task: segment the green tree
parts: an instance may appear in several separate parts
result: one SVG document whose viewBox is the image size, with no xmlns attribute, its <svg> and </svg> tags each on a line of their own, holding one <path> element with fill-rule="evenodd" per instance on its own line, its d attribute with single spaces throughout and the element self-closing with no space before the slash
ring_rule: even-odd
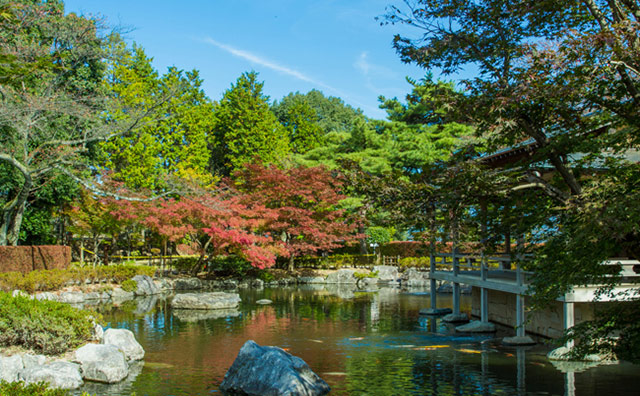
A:
<svg viewBox="0 0 640 396">
<path fill-rule="evenodd" d="M 518 213 L 509 215 L 515 228 L 532 213 L 535 220 L 520 228 L 519 233 L 533 243 L 542 240 L 531 268 L 536 271 L 533 297 L 541 304 L 559 297 L 575 284 L 603 284 L 605 293 L 617 278 L 604 275 L 601 261 L 621 254 L 638 258 L 638 229 L 633 211 L 621 216 L 617 208 L 638 206 L 637 195 L 624 193 L 633 191 L 638 182 L 635 163 L 621 159 L 638 148 L 640 105 L 640 42 L 637 23 L 640 7 L 639 1 L 494 1 L 406 1 L 403 7 L 390 6 L 384 22 L 405 23 L 420 29 L 420 34 L 414 38 L 396 35 L 394 45 L 403 60 L 415 63 L 428 70 L 439 68 L 445 73 L 453 73 L 471 65 L 479 71 L 475 77 L 461 81 L 466 93 L 449 101 L 452 115 L 476 124 L 478 133 L 487 139 L 489 150 L 525 143 L 533 149 L 530 157 L 510 168 L 518 178 L 511 180 L 511 186 L 517 189 L 498 213 L 515 209 Z M 606 323 L 599 335 L 624 334 L 625 343 L 594 342 L 593 332 L 578 332 L 570 335 L 584 338 L 581 345 L 586 347 L 613 346 L 619 353 L 637 356 L 638 330 L 620 315 L 603 315 L 598 323 Z M 554 169 L 553 177 L 540 178 L 541 164 L 550 164 Z M 518 208 L 513 205 L 517 196 L 523 198 Z M 632 353 L 621 345 L 636 346 Z"/>
<path fill-rule="evenodd" d="M 284 114 L 281 114 L 280 121 L 287 130 L 291 146 L 292 152 L 302 154 L 321 145 L 323 140 L 323 131 L 319 123 L 319 119 L 316 112 L 305 99 L 304 97 L 295 97 L 292 104 L 284 108 Z"/>
<path fill-rule="evenodd" d="M 142 121 L 142 126 L 137 134 L 117 137 L 101 145 L 100 150 L 103 166 L 112 172 L 112 178 L 125 182 L 128 187 L 136 189 L 140 188 L 157 191 L 166 190 L 171 183 L 175 185 L 176 180 L 183 179 L 208 184 L 213 181 L 208 169 L 210 154 L 207 145 L 213 126 L 213 105 L 201 89 L 202 82 L 197 71 L 183 72 L 171 66 L 163 76 L 159 76 L 151 64 L 152 59 L 147 56 L 141 47 L 134 45 L 130 51 L 116 36 L 111 44 L 111 51 L 115 55 L 106 80 L 108 89 L 123 101 L 133 106 L 148 108 L 155 106 L 163 116 L 159 118 L 149 117 Z M 127 113 L 113 115 L 124 120 L 130 118 Z M 158 99 L 167 97 L 161 105 L 157 105 Z"/>
<path fill-rule="evenodd" d="M 311 90 L 305 94 L 297 93 L 291 93 L 273 104 L 272 109 L 280 121 L 284 124 L 286 124 L 292 108 L 296 106 L 301 102 L 308 104 L 315 113 L 317 118 L 316 122 L 325 134 L 332 132 L 348 132 L 351 128 L 354 120 L 362 117 L 363 113 L 360 109 L 356 109 L 344 103 L 342 99 L 335 97 L 326 97 L 321 91 L 315 90 Z"/>
<path fill-rule="evenodd" d="M 266 163 L 270 163 L 282 159 L 288 155 L 290 151 L 289 141 L 286 130 L 282 126 L 270 110 L 267 96 L 262 93 L 263 83 L 257 81 L 258 74 L 254 72 L 249 72 L 241 75 L 237 80 L 214 107 L 214 120 L 213 135 L 210 140 L 211 156 L 211 169 L 214 174 L 229 175 L 234 171 L 242 168 L 244 164 L 251 163 L 257 158 Z"/>
</svg>

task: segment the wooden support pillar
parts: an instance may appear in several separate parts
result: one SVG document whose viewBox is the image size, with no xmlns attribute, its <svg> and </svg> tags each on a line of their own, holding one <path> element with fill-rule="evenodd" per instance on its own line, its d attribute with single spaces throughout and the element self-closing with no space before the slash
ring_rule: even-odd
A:
<svg viewBox="0 0 640 396">
<path fill-rule="evenodd" d="M 524 304 L 525 300 L 524 296 L 518 294 L 516 297 L 516 327 L 517 325 L 516 332 L 516 336 L 521 337 L 525 337 L 525 309 Z"/>
<path fill-rule="evenodd" d="M 488 264 L 486 256 L 486 251 L 488 234 L 487 215 L 487 201 L 483 198 L 480 203 L 480 216 L 481 222 L 480 229 L 480 233 L 482 240 L 481 265 L 481 278 L 483 282 L 487 280 L 488 274 Z M 488 316 L 488 290 L 485 288 L 481 288 L 481 322 L 487 323 L 489 321 Z"/>
<path fill-rule="evenodd" d="M 460 314 L 460 302 L 461 296 L 460 283 L 454 281 L 453 286 L 453 314 L 458 315 Z M 457 247 L 454 241 L 452 250 L 453 252 L 453 273 L 456 278 L 459 274 L 459 259 L 457 255 Z"/>
<path fill-rule="evenodd" d="M 574 315 L 574 303 L 565 301 L 563 309 L 564 323 L 564 331 L 574 326 L 575 322 Z M 573 340 L 569 340 L 565 346 L 570 349 L 574 346 Z"/>
<path fill-rule="evenodd" d="M 436 262 L 435 264 L 436 256 L 432 247 L 430 255 L 430 267 L 429 271 L 430 275 L 430 299 L 431 309 L 435 310 L 437 307 L 437 295 L 436 290 L 437 288 L 436 283 L 436 279 L 435 281 L 434 276 L 436 269 Z"/>
</svg>

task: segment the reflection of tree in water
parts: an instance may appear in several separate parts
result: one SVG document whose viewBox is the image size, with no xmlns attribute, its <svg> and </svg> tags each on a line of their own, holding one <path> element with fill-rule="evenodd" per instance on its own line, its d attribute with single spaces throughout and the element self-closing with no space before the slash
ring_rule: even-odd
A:
<svg viewBox="0 0 640 396">
<path fill-rule="evenodd" d="M 375 352 L 365 349 L 351 353 L 346 363 L 345 394 L 356 395 L 444 395 L 492 395 L 496 394 L 513 395 L 524 394 L 524 390 L 518 390 L 508 383 L 498 379 L 488 370 L 486 361 L 478 365 L 478 358 L 468 358 L 452 349 L 446 352 L 434 351 L 417 352 L 409 349 L 405 350 L 382 349 Z M 342 389 L 333 389 L 340 394 Z"/>
</svg>

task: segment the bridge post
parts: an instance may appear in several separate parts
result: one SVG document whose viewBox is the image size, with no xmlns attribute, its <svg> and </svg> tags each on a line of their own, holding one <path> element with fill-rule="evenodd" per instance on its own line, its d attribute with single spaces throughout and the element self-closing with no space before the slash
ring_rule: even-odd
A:
<svg viewBox="0 0 640 396">
<path fill-rule="evenodd" d="M 563 309 L 564 323 L 564 331 L 574 326 L 575 322 L 574 313 L 574 302 L 564 302 L 563 305 L 564 305 Z M 574 344 L 573 340 L 569 340 L 565 345 L 569 349 L 573 348 Z"/>
<path fill-rule="evenodd" d="M 489 321 L 488 316 L 488 291 L 484 286 L 481 290 L 481 322 L 487 323 Z M 481 259 L 481 277 L 482 281 L 487 281 L 487 261 L 483 251 Z"/>
<path fill-rule="evenodd" d="M 453 315 L 460 315 L 460 298 L 461 294 L 460 287 L 460 283 L 454 281 L 453 288 Z M 459 259 L 457 255 L 457 247 L 454 241 L 452 252 L 453 252 L 453 273 L 456 278 L 459 274 Z"/>
<path fill-rule="evenodd" d="M 435 281 L 434 276 L 436 269 L 436 261 L 435 263 L 436 258 L 433 249 L 431 249 L 430 258 L 430 268 L 429 272 L 430 276 L 430 299 L 431 309 L 435 311 L 437 307 L 437 295 L 436 290 L 437 288 L 436 283 L 436 279 Z"/>
</svg>

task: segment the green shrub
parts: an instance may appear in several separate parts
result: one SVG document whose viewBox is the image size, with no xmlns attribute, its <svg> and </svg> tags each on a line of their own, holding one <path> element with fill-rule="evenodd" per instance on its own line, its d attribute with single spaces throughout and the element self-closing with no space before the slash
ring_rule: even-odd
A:
<svg viewBox="0 0 640 396">
<path fill-rule="evenodd" d="M 134 292 L 136 291 L 138 286 L 136 281 L 132 279 L 127 279 L 129 280 L 126 280 L 121 283 L 121 287 L 124 291 L 129 292 Z"/>
<path fill-rule="evenodd" d="M 367 278 L 374 278 L 378 276 L 379 275 L 379 271 L 374 271 L 372 272 L 356 272 L 355 271 L 354 276 L 357 280 L 361 280 Z"/>
<path fill-rule="evenodd" d="M 171 266 L 180 272 L 189 272 L 197 263 L 200 257 L 194 256 L 187 257 L 180 257 L 176 259 L 171 262 Z"/>
<path fill-rule="evenodd" d="M 253 268 L 249 262 L 244 258 L 236 256 L 217 256 L 208 263 L 209 272 L 215 271 L 221 275 L 226 275 L 240 277 L 244 277 L 248 271 L 252 270 Z"/>
<path fill-rule="evenodd" d="M 40 301 L 20 296 L 15 297 L 0 291 L 0 345 L 7 346 L 19 346 L 46 354 L 57 354 L 62 353 L 89 340 L 91 336 L 94 320 L 99 320 L 99 314 L 74 308 L 67 304 L 50 301 Z"/>
<path fill-rule="evenodd" d="M 0 383 L 0 395 L 5 396 L 70 396 L 69 391 L 62 389 L 48 389 L 46 384 L 42 382 L 38 383 L 28 384 L 28 385 L 22 382 L 14 382 L 10 383 L 3 380 Z M 83 392 L 81 396 L 91 396 L 89 393 Z"/>
<path fill-rule="evenodd" d="M 68 391 L 60 389 L 47 389 L 47 385 L 43 383 L 31 384 L 27 385 L 22 382 L 15 382 L 9 383 L 1 380 L 0 385 L 0 395 L 7 396 L 67 396 L 69 395 Z"/>
<path fill-rule="evenodd" d="M 404 269 L 412 267 L 415 268 L 424 268 L 422 269 L 430 268 L 430 261 L 429 257 L 407 257 L 400 259 L 398 264 L 401 269 Z"/>
<path fill-rule="evenodd" d="M 75 267 L 67 269 L 39 270 L 33 271 L 26 274 L 15 272 L 0 273 L 0 289 L 9 292 L 17 289 L 30 293 L 38 291 L 47 291 L 58 290 L 70 282 L 83 284 L 87 282 L 94 283 L 113 280 L 117 283 L 125 281 L 132 278 L 137 275 L 144 275 L 153 276 L 155 273 L 155 268 L 150 266 L 130 265 L 114 265 L 112 266 L 84 267 Z"/>
</svg>

